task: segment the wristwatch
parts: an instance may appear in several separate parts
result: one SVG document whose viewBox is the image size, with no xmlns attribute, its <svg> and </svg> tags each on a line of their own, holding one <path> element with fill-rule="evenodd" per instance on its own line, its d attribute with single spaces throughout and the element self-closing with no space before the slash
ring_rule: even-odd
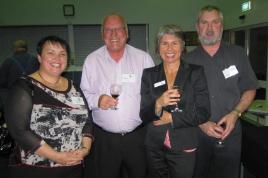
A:
<svg viewBox="0 0 268 178">
<path fill-rule="evenodd" d="M 240 110 L 236 109 L 235 109 L 232 111 L 236 114 L 237 114 L 238 117 L 241 117 L 242 114 Z"/>
</svg>

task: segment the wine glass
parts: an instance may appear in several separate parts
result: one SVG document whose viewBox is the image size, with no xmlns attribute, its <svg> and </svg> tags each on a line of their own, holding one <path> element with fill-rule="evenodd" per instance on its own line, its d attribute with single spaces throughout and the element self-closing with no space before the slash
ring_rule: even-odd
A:
<svg viewBox="0 0 268 178">
<path fill-rule="evenodd" d="M 172 99 L 179 99 L 181 97 L 182 93 L 181 88 L 179 87 L 180 86 L 174 85 L 170 88 L 174 89 L 178 90 L 177 91 L 180 95 L 180 97 L 175 97 Z M 171 112 L 182 112 L 182 108 L 181 110 L 178 106 L 178 102 L 176 102 L 175 107 L 172 111 L 171 109 Z"/>
<path fill-rule="evenodd" d="M 121 92 L 122 88 L 123 87 L 119 84 L 112 84 L 110 88 L 110 93 L 113 98 L 116 99 L 118 98 Z M 115 105 L 112 109 L 117 110 L 118 109 Z"/>
<path fill-rule="evenodd" d="M 223 141 L 220 137 L 220 139 L 217 139 L 215 143 L 215 146 L 218 148 L 223 148 L 225 146 L 224 141 L 224 139 Z M 226 126 L 225 125 L 225 124 L 221 124 L 223 125 L 219 125 L 223 128 L 224 131 Z"/>
</svg>

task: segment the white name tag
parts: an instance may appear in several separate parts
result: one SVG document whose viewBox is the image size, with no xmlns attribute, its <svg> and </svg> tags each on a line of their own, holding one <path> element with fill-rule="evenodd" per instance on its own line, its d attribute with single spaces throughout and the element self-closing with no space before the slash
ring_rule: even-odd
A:
<svg viewBox="0 0 268 178">
<path fill-rule="evenodd" d="M 82 97 L 71 97 L 72 103 L 78 105 L 85 105 L 85 104 Z"/>
<path fill-rule="evenodd" d="M 136 75 L 134 74 L 122 74 L 122 83 L 132 83 L 136 82 Z"/>
<path fill-rule="evenodd" d="M 165 80 L 158 82 L 154 84 L 154 88 L 161 86 L 166 84 Z"/>
<path fill-rule="evenodd" d="M 239 73 L 235 65 L 231 65 L 230 67 L 225 69 L 222 71 L 225 78 L 226 79 L 235 75 Z"/>
</svg>

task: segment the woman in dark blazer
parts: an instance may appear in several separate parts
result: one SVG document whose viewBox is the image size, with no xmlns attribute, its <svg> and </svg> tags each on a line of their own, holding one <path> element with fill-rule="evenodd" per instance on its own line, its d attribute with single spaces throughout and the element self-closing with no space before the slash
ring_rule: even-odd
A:
<svg viewBox="0 0 268 178">
<path fill-rule="evenodd" d="M 203 67 L 189 64 L 181 61 L 181 54 L 184 48 L 183 34 L 179 27 L 175 25 L 165 25 L 159 29 L 156 41 L 156 51 L 162 59 L 162 63 L 157 66 L 150 68 L 144 70 L 142 78 L 141 93 L 141 107 L 140 116 L 144 123 L 148 125 L 147 133 L 145 142 L 150 173 L 150 177 L 155 178 L 190 178 L 192 177 L 195 160 L 195 151 L 197 148 L 197 137 L 196 133 L 198 125 L 202 124 L 208 120 L 210 116 L 210 105 L 207 85 Z M 172 89 L 174 85 L 179 86 L 180 90 Z M 176 104 L 179 109 L 176 110 Z"/>
</svg>

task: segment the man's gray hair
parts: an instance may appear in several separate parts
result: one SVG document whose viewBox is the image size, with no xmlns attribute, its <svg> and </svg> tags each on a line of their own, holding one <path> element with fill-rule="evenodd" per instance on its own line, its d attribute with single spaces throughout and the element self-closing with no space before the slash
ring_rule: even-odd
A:
<svg viewBox="0 0 268 178">
<path fill-rule="evenodd" d="M 200 18 L 203 14 L 205 12 L 209 12 L 214 11 L 218 12 L 219 15 L 221 19 L 221 23 L 223 24 L 223 14 L 221 10 L 216 6 L 210 5 L 206 5 L 208 6 L 203 6 L 205 7 L 201 8 L 197 17 L 197 23 L 199 23 L 200 19 Z"/>
<path fill-rule="evenodd" d="M 126 32 L 128 32 L 128 26 L 126 21 L 124 17 L 117 13 L 113 13 L 115 12 L 111 13 L 105 16 L 102 21 L 101 30 L 102 35 L 104 32 L 104 25 L 107 19 L 112 16 L 116 16 L 120 18 L 123 23 L 124 29 L 125 27 Z"/>
</svg>

